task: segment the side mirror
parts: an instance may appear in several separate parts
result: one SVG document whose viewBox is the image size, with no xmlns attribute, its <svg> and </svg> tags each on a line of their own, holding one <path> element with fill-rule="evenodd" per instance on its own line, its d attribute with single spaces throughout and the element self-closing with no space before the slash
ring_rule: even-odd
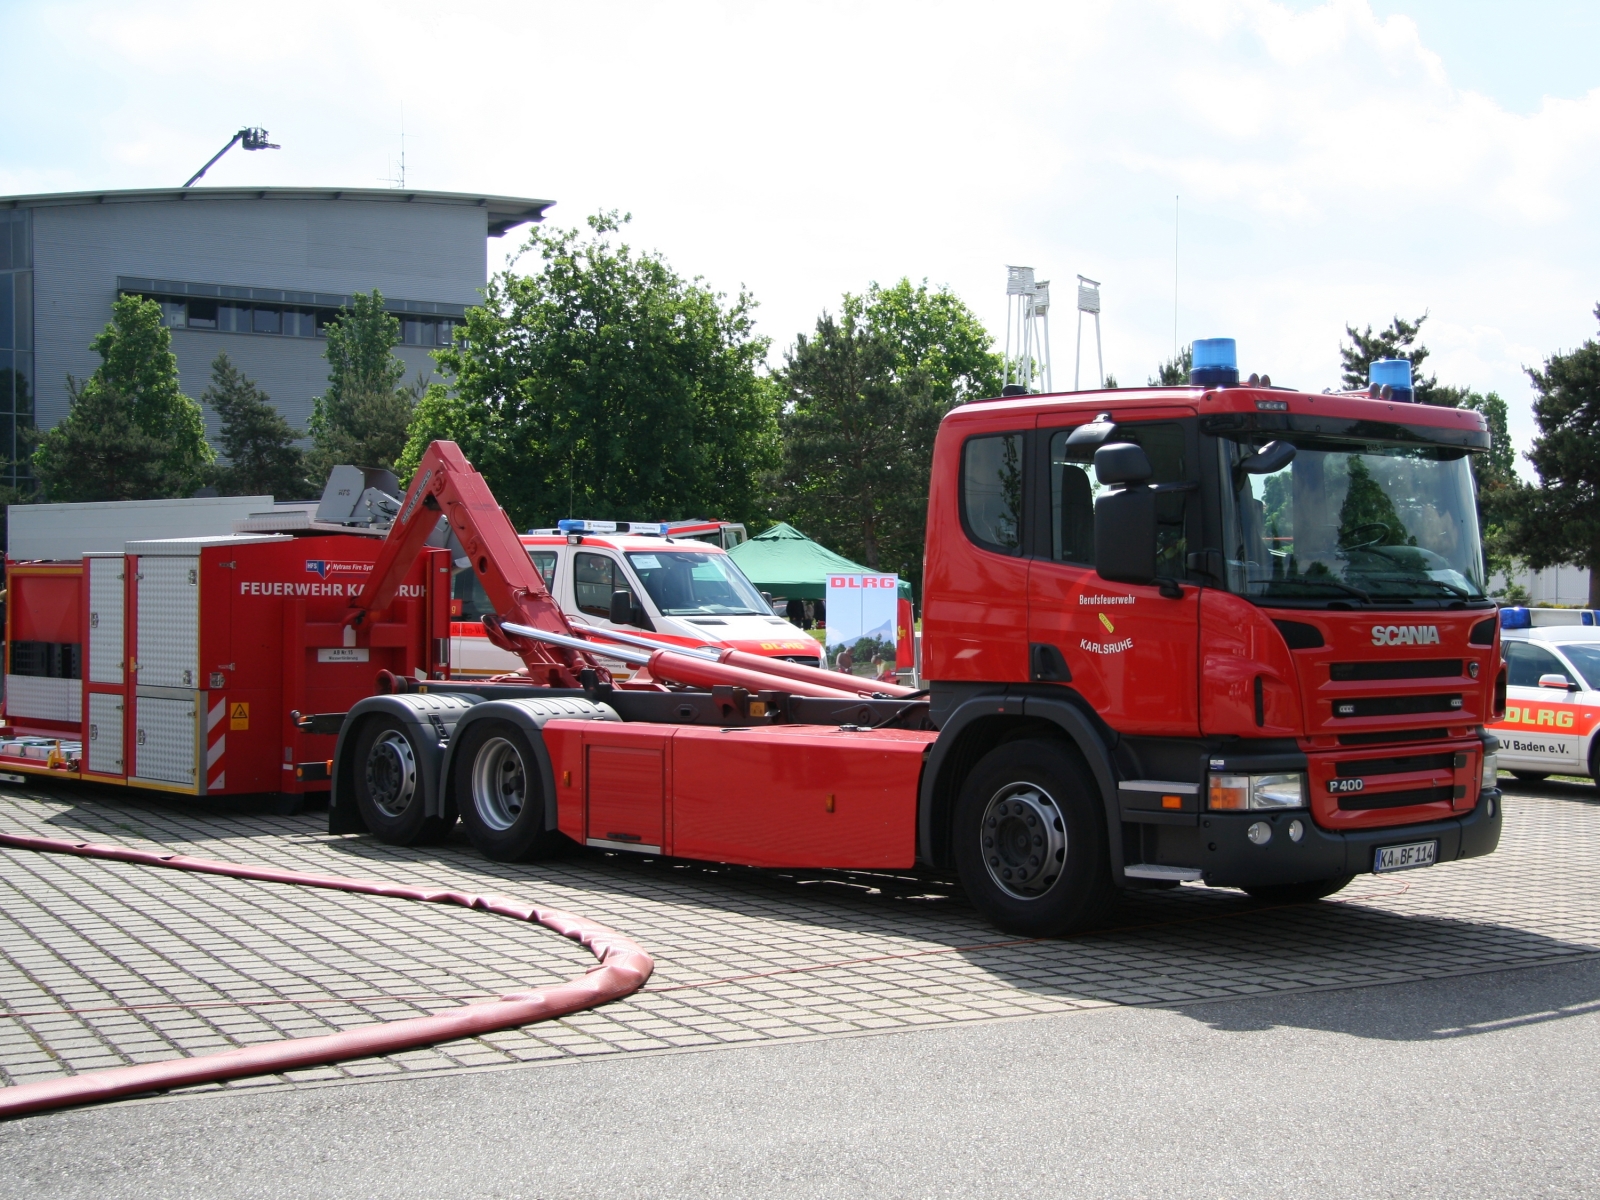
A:
<svg viewBox="0 0 1600 1200">
<path fill-rule="evenodd" d="M 1295 458 L 1297 449 L 1295 445 L 1289 442 L 1274 440 L 1261 447 L 1253 454 L 1238 463 L 1236 469 L 1244 474 L 1264 475 L 1273 474 L 1287 466 Z"/>
<path fill-rule="evenodd" d="M 1142 484 L 1148 481 L 1153 473 L 1147 454 L 1142 447 L 1131 443 L 1113 443 L 1100 446 L 1094 453 L 1093 460 L 1097 481 L 1103 485 L 1119 485 Z"/>
<path fill-rule="evenodd" d="M 1105 580 L 1131 584 L 1150 584 L 1156 579 L 1156 494 L 1150 487 L 1136 486 L 1103 495 L 1096 499 L 1094 533 L 1096 570 Z M 1099 474 L 1101 449 L 1096 456 L 1096 469 Z M 1116 447 L 1137 450 L 1142 458 L 1144 452 L 1136 447 Z"/>
<path fill-rule="evenodd" d="M 1550 673 L 1539 676 L 1538 686 L 1542 688 L 1548 688 L 1566 691 L 1576 690 L 1576 685 L 1563 674 Z"/>
<path fill-rule="evenodd" d="M 613 624 L 624 625 L 633 623 L 633 611 L 634 607 L 632 592 L 626 589 L 616 589 L 611 593 L 609 619 Z"/>
</svg>

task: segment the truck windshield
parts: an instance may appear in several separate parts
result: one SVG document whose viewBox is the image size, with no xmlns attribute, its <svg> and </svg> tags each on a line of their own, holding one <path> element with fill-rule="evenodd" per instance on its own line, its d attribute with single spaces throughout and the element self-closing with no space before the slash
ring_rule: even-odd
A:
<svg viewBox="0 0 1600 1200">
<path fill-rule="evenodd" d="M 1296 445 L 1296 455 L 1285 467 L 1271 474 L 1250 474 L 1239 466 L 1260 444 L 1220 439 L 1224 472 L 1227 585 L 1231 591 L 1254 598 L 1448 602 L 1483 599 L 1485 582 L 1472 480 L 1466 451 L 1451 448 L 1349 443 L 1291 434 L 1280 438 Z"/>
<path fill-rule="evenodd" d="M 662 616 L 731 615 L 770 615 L 771 611 L 757 590 L 726 555 L 678 551 L 660 551 L 647 553 L 630 553 L 628 557 L 646 591 Z"/>
</svg>

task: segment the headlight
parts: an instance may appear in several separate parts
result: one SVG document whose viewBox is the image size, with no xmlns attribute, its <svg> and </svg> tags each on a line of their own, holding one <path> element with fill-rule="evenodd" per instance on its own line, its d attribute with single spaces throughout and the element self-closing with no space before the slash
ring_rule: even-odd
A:
<svg viewBox="0 0 1600 1200">
<path fill-rule="evenodd" d="M 1498 757 L 1496 753 L 1485 753 L 1483 761 L 1483 767 L 1480 785 L 1481 789 L 1492 789 L 1498 787 Z"/>
<path fill-rule="evenodd" d="M 1216 774 L 1209 777 L 1208 808 L 1214 811 L 1241 811 L 1302 808 L 1305 804 L 1304 776 L 1298 773 L 1252 775 L 1238 774 Z"/>
</svg>

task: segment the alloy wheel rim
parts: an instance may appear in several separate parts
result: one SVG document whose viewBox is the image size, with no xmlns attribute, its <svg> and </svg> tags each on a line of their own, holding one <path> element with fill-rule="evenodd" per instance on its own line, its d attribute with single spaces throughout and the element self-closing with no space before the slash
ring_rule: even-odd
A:
<svg viewBox="0 0 1600 1200">
<path fill-rule="evenodd" d="M 1067 840 L 1060 806 L 1046 790 L 1029 782 L 1015 782 L 998 789 L 986 806 L 980 828 L 980 849 L 991 880 L 1007 895 L 1020 900 L 1041 899 L 1057 882 L 1064 871 Z"/>
<path fill-rule="evenodd" d="M 527 800 L 527 773 L 520 753 L 514 745 L 504 738 L 494 737 L 487 740 L 478 751 L 472 770 L 472 798 L 475 810 L 486 826 L 497 831 L 509 829 L 521 816 Z"/>
</svg>

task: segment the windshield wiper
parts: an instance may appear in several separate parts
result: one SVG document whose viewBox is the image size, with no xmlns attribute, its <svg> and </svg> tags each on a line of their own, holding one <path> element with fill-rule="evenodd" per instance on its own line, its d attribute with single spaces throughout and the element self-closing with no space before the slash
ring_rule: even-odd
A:
<svg viewBox="0 0 1600 1200">
<path fill-rule="evenodd" d="M 1273 585 L 1280 584 L 1300 584 L 1331 587 L 1370 603 L 1372 598 L 1369 593 L 1334 579 L 1317 577 L 1315 578 L 1303 577 L 1288 579 L 1275 579 L 1268 582 Z"/>
<path fill-rule="evenodd" d="M 1368 576 L 1372 579 L 1385 582 L 1409 585 L 1413 584 L 1430 585 L 1444 589 L 1452 594 L 1465 599 L 1472 599 L 1476 598 L 1473 593 L 1449 582 L 1428 577 L 1404 576 Z"/>
</svg>

